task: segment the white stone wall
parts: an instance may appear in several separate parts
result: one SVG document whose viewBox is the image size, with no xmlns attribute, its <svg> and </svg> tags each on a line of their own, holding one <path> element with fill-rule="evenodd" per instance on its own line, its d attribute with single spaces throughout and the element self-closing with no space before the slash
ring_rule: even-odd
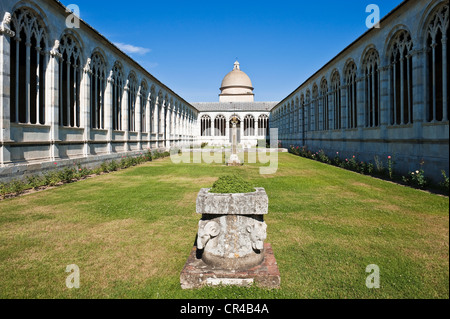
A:
<svg viewBox="0 0 450 319">
<path fill-rule="evenodd" d="M 389 156 L 393 156 L 396 163 L 396 170 L 403 173 L 419 169 L 421 160 L 425 161 L 424 170 L 428 176 L 441 180 L 441 170 L 449 171 L 449 126 L 447 105 L 448 95 L 446 80 L 446 58 L 443 59 L 443 121 L 428 121 L 427 110 L 432 107 L 428 88 L 430 67 L 427 63 L 427 32 L 431 19 L 437 11 L 448 5 L 448 1 L 435 0 L 429 1 L 411 0 L 404 3 L 381 21 L 379 29 L 371 29 L 346 48 L 278 104 L 271 112 L 271 126 L 279 129 L 279 137 L 284 147 L 305 145 L 311 150 L 316 151 L 323 150 L 333 157 L 338 151 L 342 157 L 356 155 L 362 160 L 373 161 L 375 156 L 385 160 Z M 393 39 L 402 29 L 411 35 L 412 47 L 409 53 L 412 63 L 412 107 L 413 123 L 393 124 L 390 119 L 394 111 L 393 102 L 394 95 L 403 93 L 392 89 L 393 66 L 389 57 Z M 367 52 L 374 49 L 378 53 L 379 87 L 379 125 L 370 127 L 365 124 L 367 103 L 365 97 L 367 93 L 365 89 L 364 58 Z M 354 62 L 357 68 L 357 112 L 358 126 L 354 128 L 348 126 L 348 110 L 347 87 L 344 81 L 344 72 L 348 64 Z M 315 85 L 320 90 L 322 81 L 326 80 L 328 84 L 328 92 L 332 92 L 331 83 L 333 72 L 338 72 L 341 85 L 341 127 L 336 129 L 333 125 L 335 116 L 333 94 L 323 97 L 320 93 L 315 100 L 313 94 Z M 329 111 L 328 116 L 330 129 L 324 130 L 323 125 L 324 98 L 328 100 Z M 314 104 L 318 106 L 319 128 L 314 128 L 315 116 Z M 444 31 L 443 44 L 443 55 L 446 55 L 446 37 Z M 308 92 L 311 98 L 311 104 L 300 102 L 306 99 Z M 448 31 L 448 9 L 447 16 L 442 22 Z M 401 63 L 408 63 L 406 59 Z"/>
</svg>

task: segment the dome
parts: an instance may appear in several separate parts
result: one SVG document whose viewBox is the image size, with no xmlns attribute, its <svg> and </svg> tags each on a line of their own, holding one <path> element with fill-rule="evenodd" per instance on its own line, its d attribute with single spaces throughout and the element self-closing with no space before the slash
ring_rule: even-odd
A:
<svg viewBox="0 0 450 319">
<path fill-rule="evenodd" d="M 240 66 L 239 62 L 236 61 L 234 65 L 234 69 L 224 77 L 223 82 L 222 80 L 221 90 L 232 87 L 242 87 L 247 88 L 253 90 L 252 82 L 247 74 L 240 70 Z"/>
<path fill-rule="evenodd" d="M 253 88 L 252 83 L 250 79 L 247 74 L 240 70 L 240 65 L 237 60 L 234 64 L 234 69 L 224 77 L 221 87 L 220 102 L 253 102 L 254 100 Z"/>
</svg>

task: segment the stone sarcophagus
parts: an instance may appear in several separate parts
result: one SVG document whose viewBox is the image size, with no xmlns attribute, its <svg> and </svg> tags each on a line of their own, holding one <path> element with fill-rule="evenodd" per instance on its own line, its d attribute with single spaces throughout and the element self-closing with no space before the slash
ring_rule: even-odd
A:
<svg viewBox="0 0 450 319">
<path fill-rule="evenodd" d="M 264 242 L 267 236 L 267 226 L 263 218 L 268 212 L 268 196 L 263 188 L 256 188 L 255 193 L 235 194 L 217 194 L 209 193 L 209 189 L 202 189 L 197 198 L 197 213 L 202 215 L 198 228 L 197 249 L 203 261 L 208 265 L 222 269 L 239 270 L 252 268 L 262 263 L 264 259 Z"/>
</svg>

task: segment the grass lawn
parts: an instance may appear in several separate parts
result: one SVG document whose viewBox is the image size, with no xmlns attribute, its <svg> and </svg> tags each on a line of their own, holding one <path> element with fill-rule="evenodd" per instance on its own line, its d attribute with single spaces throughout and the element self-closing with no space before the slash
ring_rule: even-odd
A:
<svg viewBox="0 0 450 319">
<path fill-rule="evenodd" d="M 280 154 L 280 165 L 276 175 L 260 176 L 258 164 L 230 168 L 219 165 L 191 164 L 173 165 L 169 159 L 159 160 L 136 167 L 53 189 L 0 202 L 0 298 L 449 298 L 449 199 L 364 176 L 288 154 Z M 272 244 L 282 277 L 282 289 L 272 291 L 255 288 L 206 288 L 194 291 L 181 291 L 179 276 L 193 245 L 200 216 L 195 213 L 195 200 L 200 188 L 210 187 L 219 176 L 235 171 L 258 187 L 265 187 L 270 201 L 269 213 L 266 217 L 268 228 L 268 242 Z M 81 288 L 71 290 L 66 288 L 66 265 L 75 264 L 80 268 Z M 375 264 L 380 267 L 381 289 L 366 288 L 366 265 Z"/>
</svg>

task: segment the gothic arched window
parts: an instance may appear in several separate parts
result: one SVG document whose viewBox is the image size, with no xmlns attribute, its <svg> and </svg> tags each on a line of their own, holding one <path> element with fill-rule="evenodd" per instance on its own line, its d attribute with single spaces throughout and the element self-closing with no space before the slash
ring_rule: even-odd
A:
<svg viewBox="0 0 450 319">
<path fill-rule="evenodd" d="M 131 133 L 136 131 L 136 101 L 138 90 L 138 88 L 136 76 L 134 73 L 131 73 L 128 78 L 127 84 L 128 104 L 128 129 Z"/>
<path fill-rule="evenodd" d="M 92 72 L 91 83 L 91 127 L 95 129 L 104 129 L 104 95 L 106 84 L 106 64 L 104 58 L 97 52 L 92 55 L 91 60 L 91 68 Z"/>
<path fill-rule="evenodd" d="M 258 119 L 258 136 L 264 136 L 266 137 L 270 135 L 269 132 L 269 118 L 267 115 L 263 114 L 264 115 L 260 115 Z"/>
<path fill-rule="evenodd" d="M 389 52 L 389 56 L 391 65 L 390 72 L 391 109 L 390 112 L 390 124 L 395 125 L 408 124 L 413 122 L 413 118 L 412 71 L 412 58 L 410 54 L 413 45 L 410 34 L 407 31 L 403 30 L 395 33 Z"/>
<path fill-rule="evenodd" d="M 203 115 L 201 119 L 201 136 L 211 136 L 211 120 L 210 116 L 207 115 Z"/>
<path fill-rule="evenodd" d="M 148 90 L 147 82 L 143 81 L 141 83 L 139 92 L 140 96 L 140 105 L 139 105 L 141 112 L 141 125 L 140 130 L 143 134 L 144 133 L 146 132 L 147 124 L 147 110 Z"/>
<path fill-rule="evenodd" d="M 321 81 L 320 88 L 320 96 L 322 108 L 322 130 L 329 130 L 329 113 L 328 92 L 328 83 L 326 79 L 325 78 Z"/>
<path fill-rule="evenodd" d="M 47 59 L 45 54 L 47 37 L 44 25 L 41 19 L 33 10 L 26 8 L 20 8 L 13 13 L 12 17 L 11 30 L 15 32 L 14 42 L 11 41 L 10 69 L 11 79 L 11 99 L 10 118 L 11 122 L 30 124 L 45 124 L 45 71 L 47 63 Z"/>
<path fill-rule="evenodd" d="M 254 136 L 255 134 L 255 120 L 253 116 L 251 115 L 246 115 L 244 119 L 244 136 Z"/>
<path fill-rule="evenodd" d="M 312 112 L 313 116 L 313 121 L 314 125 L 313 125 L 311 130 L 315 131 L 319 130 L 319 95 L 318 86 L 315 84 L 314 83 L 312 94 L 312 108 L 315 110 Z"/>
<path fill-rule="evenodd" d="M 448 121 L 448 83 L 449 65 L 448 61 L 444 63 L 444 57 L 448 57 L 447 49 L 448 43 L 449 5 L 447 4 L 441 6 L 432 16 L 430 21 L 426 27 L 427 32 L 426 36 L 427 62 L 427 91 L 428 99 L 427 122 Z"/>
<path fill-rule="evenodd" d="M 379 57 L 378 52 L 374 49 L 370 49 L 366 54 L 363 61 L 364 78 L 365 94 L 365 127 L 375 127 L 379 126 L 380 122 L 380 87 L 379 64 Z"/>
<path fill-rule="evenodd" d="M 214 124 L 215 130 L 215 136 L 226 136 L 226 118 L 222 115 L 218 115 L 215 119 L 215 126 Z"/>
<path fill-rule="evenodd" d="M 59 51 L 62 55 L 62 59 L 60 65 L 60 71 L 59 75 L 60 83 L 59 89 L 60 103 L 60 125 L 70 127 L 80 127 L 80 96 L 81 74 L 81 50 L 78 42 L 71 34 L 66 34 L 61 38 Z"/>
<path fill-rule="evenodd" d="M 306 111 L 305 113 L 307 113 L 306 115 L 305 124 L 305 128 L 307 131 L 311 131 L 312 129 L 312 112 L 311 97 L 311 93 L 309 89 L 308 89 L 306 93 L 305 105 Z"/>
<path fill-rule="evenodd" d="M 341 103 L 341 87 L 340 76 L 338 71 L 336 71 L 332 74 L 331 79 L 331 91 L 333 103 L 333 112 L 334 114 L 333 129 L 341 129 L 341 108 L 342 110 Z"/>
<path fill-rule="evenodd" d="M 344 75 L 346 94 L 346 100 L 347 122 L 347 128 L 351 129 L 353 128 L 357 128 L 358 124 L 357 107 L 357 82 L 356 78 L 357 74 L 357 68 L 355 62 L 350 62 L 346 67 L 344 71 Z"/>
<path fill-rule="evenodd" d="M 123 91 L 124 85 L 124 77 L 122 68 L 119 62 L 116 62 L 113 68 L 112 72 L 114 82 L 113 83 L 113 105 L 112 109 L 113 115 L 113 130 L 122 130 L 122 112 L 121 108 Z"/>
</svg>

